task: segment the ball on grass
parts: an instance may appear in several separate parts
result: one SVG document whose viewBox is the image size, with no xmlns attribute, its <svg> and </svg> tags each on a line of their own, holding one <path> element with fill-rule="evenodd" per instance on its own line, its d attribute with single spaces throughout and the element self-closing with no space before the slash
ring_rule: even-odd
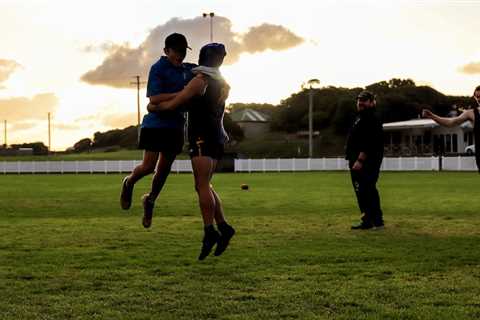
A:
<svg viewBox="0 0 480 320">
<path fill-rule="evenodd" d="M 244 190 L 248 190 L 249 188 L 250 187 L 246 184 L 241 184 L 241 189 Z"/>
</svg>

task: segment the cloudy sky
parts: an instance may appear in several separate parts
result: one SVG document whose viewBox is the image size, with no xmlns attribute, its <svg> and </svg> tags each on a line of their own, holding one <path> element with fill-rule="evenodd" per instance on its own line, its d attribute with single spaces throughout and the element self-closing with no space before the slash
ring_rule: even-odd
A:
<svg viewBox="0 0 480 320">
<path fill-rule="evenodd" d="M 47 142 L 47 113 L 52 113 L 53 125 L 52 150 L 63 150 L 83 137 L 92 137 L 94 132 L 136 124 L 136 93 L 133 76 L 140 75 L 145 81 L 150 66 L 161 56 L 164 36 L 176 31 L 186 34 L 192 49 L 185 60 L 196 62 L 199 48 L 209 41 L 209 20 L 202 17 L 202 12 L 216 12 L 213 21 L 213 38 L 227 45 L 228 58 L 222 70 L 232 87 L 229 102 L 260 102 L 277 103 L 300 89 L 301 84 L 311 78 L 318 78 L 323 86 L 362 86 L 396 77 L 411 78 L 420 84 L 427 84 L 446 94 L 469 95 L 480 80 L 480 1 L 350 0 L 244 1 L 142 0 L 129 1 L 119 0 L 0 0 L 0 114 L 0 120 L 8 122 L 8 143 L 40 141 Z M 142 113 L 148 102 L 142 89 Z"/>
</svg>

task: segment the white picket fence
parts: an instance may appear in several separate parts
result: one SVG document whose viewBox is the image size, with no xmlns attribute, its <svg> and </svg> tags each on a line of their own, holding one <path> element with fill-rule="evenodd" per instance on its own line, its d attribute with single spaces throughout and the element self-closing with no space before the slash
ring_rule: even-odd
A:
<svg viewBox="0 0 480 320">
<path fill-rule="evenodd" d="M 271 172 L 294 171 L 337 171 L 348 170 L 348 162 L 342 158 L 299 159 L 294 158 L 290 159 L 235 159 L 235 172 Z M 381 170 L 386 171 L 439 171 L 439 157 L 398 157 L 396 158 L 384 158 L 382 165 Z M 442 157 L 442 170 L 453 171 L 476 171 L 475 157 L 462 157 Z"/>
<path fill-rule="evenodd" d="M 29 173 L 33 174 L 40 173 L 58 173 L 62 174 L 67 173 L 106 173 L 114 173 L 131 172 L 137 165 L 141 163 L 141 160 L 118 160 L 88 161 L 82 160 L 84 161 L 6 161 L 0 162 L 0 173 L 8 174 L 9 173 Z M 176 160 L 172 166 L 172 172 L 192 172 L 192 168 L 190 160 Z"/>
<path fill-rule="evenodd" d="M 113 160 L 95 161 L 0 161 L 0 174 L 15 174 L 26 173 L 35 174 L 39 173 L 43 174 L 56 173 L 93 173 L 118 173 L 131 172 L 135 166 L 142 162 L 139 160 Z M 347 162 L 342 158 L 299 159 L 295 158 L 291 159 L 235 159 L 234 167 L 235 172 L 276 172 L 309 171 L 337 171 L 348 170 Z M 384 158 L 382 165 L 382 170 L 393 171 L 439 171 L 439 161 L 438 157 L 412 157 L 404 158 L 400 157 L 398 158 Z M 477 171 L 474 157 L 458 157 L 444 157 L 442 160 L 442 170 L 453 171 Z M 172 172 L 192 172 L 192 168 L 190 160 L 176 160 L 172 167 Z"/>
</svg>

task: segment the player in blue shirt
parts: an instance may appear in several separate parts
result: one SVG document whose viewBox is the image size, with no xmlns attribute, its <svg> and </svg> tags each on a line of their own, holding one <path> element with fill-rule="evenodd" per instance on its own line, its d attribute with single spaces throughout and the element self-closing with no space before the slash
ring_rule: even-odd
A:
<svg viewBox="0 0 480 320">
<path fill-rule="evenodd" d="M 123 179 L 120 201 L 122 209 L 128 210 L 131 206 L 134 184 L 143 177 L 154 172 L 151 192 L 141 197 L 144 209 L 143 225 L 146 229 L 151 226 L 154 202 L 161 191 L 170 172 L 171 166 L 176 157 L 182 150 L 184 143 L 184 132 L 185 118 L 181 108 L 176 110 L 154 113 L 149 113 L 145 115 L 142 122 L 139 143 L 139 148 L 144 150 L 143 162 L 135 168 L 130 175 Z M 188 47 L 186 37 L 178 33 L 172 33 L 165 40 L 164 55 L 151 67 L 147 85 L 147 96 L 151 104 L 157 104 L 170 99 L 186 85 L 193 77 L 191 68 L 196 65 L 183 63 Z"/>
</svg>

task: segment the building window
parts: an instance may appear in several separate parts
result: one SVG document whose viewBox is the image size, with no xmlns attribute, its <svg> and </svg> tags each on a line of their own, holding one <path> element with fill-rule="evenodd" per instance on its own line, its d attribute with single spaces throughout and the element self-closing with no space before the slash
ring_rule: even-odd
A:
<svg viewBox="0 0 480 320">
<path fill-rule="evenodd" d="M 445 138 L 446 143 L 445 150 L 447 152 L 452 152 L 452 150 L 451 135 L 447 134 L 449 135 L 445 135 L 446 140 Z"/>
</svg>

